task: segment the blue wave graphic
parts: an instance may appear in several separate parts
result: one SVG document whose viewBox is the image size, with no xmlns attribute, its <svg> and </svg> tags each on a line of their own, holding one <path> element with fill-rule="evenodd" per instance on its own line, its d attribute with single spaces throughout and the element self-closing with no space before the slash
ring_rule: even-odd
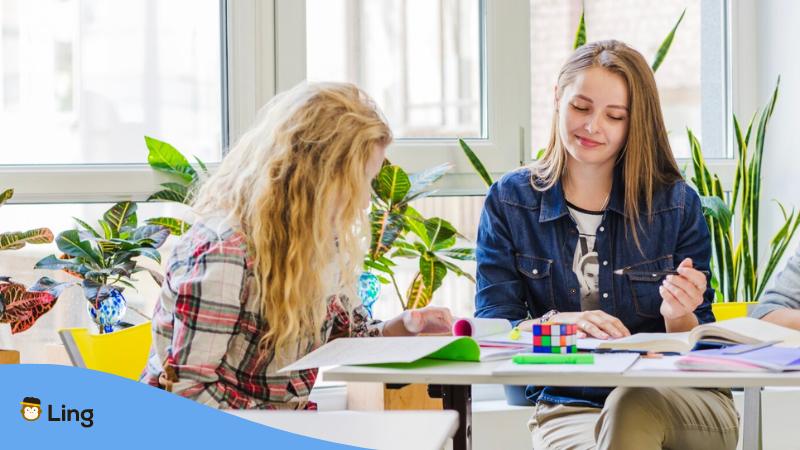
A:
<svg viewBox="0 0 800 450">
<path fill-rule="evenodd" d="M 120 377 L 65 365 L 0 365 L 0 438 L 3 448 L 16 448 L 8 444 L 23 444 L 27 448 L 61 449 L 72 448 L 148 449 L 167 448 L 187 448 L 191 450 L 210 448 L 233 448 L 238 444 L 243 448 L 332 450 L 353 449 L 357 447 L 328 442 L 279 430 L 245 420 L 164 391 Z M 39 398 L 43 413 L 35 422 L 23 419 L 21 402 L 27 397 Z"/>
</svg>

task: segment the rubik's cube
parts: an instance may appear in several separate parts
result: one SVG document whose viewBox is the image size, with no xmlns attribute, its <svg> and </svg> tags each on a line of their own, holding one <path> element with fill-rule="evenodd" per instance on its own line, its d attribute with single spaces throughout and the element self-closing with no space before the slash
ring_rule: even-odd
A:
<svg viewBox="0 0 800 450">
<path fill-rule="evenodd" d="M 533 325 L 533 353 L 577 353 L 577 326 L 572 324 L 544 323 L 546 324 Z"/>
</svg>

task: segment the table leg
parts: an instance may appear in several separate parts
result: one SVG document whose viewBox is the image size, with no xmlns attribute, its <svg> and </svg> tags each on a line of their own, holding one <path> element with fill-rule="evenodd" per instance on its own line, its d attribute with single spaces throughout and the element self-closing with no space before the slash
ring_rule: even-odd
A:
<svg viewBox="0 0 800 450">
<path fill-rule="evenodd" d="M 761 450 L 762 446 L 761 401 L 761 387 L 746 387 L 744 390 L 744 415 L 743 420 L 743 450 Z"/>
<path fill-rule="evenodd" d="M 442 398 L 444 409 L 455 410 L 459 416 L 459 425 L 453 440 L 453 450 L 471 450 L 471 385 L 428 385 L 428 391 L 430 398 Z"/>
</svg>

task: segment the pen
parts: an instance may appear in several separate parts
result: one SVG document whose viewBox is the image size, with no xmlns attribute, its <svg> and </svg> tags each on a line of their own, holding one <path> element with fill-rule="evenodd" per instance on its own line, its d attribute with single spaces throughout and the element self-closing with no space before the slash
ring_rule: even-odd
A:
<svg viewBox="0 0 800 450">
<path fill-rule="evenodd" d="M 665 356 L 678 356 L 682 354 L 679 352 L 655 352 L 647 350 L 623 349 L 610 349 L 604 348 L 602 349 L 595 349 L 589 350 L 593 353 L 598 354 L 621 353 L 636 353 L 642 356 L 658 355 Z"/>
<path fill-rule="evenodd" d="M 594 364 L 594 355 L 590 354 L 517 354 L 512 357 L 512 361 L 516 364 Z"/>
<path fill-rule="evenodd" d="M 616 275 L 624 275 L 631 272 L 635 272 L 642 275 L 649 275 L 655 279 L 664 277 L 670 275 L 680 275 L 676 270 L 649 271 L 636 271 L 628 269 L 619 269 L 612 272 Z M 699 270 L 699 272 L 703 273 L 706 277 L 710 277 L 710 272 L 706 270 Z"/>
</svg>

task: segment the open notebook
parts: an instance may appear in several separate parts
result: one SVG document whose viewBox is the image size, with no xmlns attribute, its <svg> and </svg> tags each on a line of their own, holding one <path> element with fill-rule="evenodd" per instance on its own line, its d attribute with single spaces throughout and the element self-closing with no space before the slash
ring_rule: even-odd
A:
<svg viewBox="0 0 800 450">
<path fill-rule="evenodd" d="M 677 333 L 639 333 L 624 338 L 604 340 L 590 339 L 579 339 L 578 348 L 589 350 L 597 349 L 620 350 L 631 350 L 661 352 L 675 352 L 682 353 L 689 352 L 698 341 L 702 341 L 729 344 L 756 344 L 768 341 L 780 341 L 782 346 L 793 347 L 800 347 L 800 332 L 757 319 L 745 317 L 701 325 L 689 332 Z"/>
<path fill-rule="evenodd" d="M 494 335 L 497 330 L 503 327 L 511 329 L 509 321 L 501 319 L 460 319 L 454 322 L 453 331 L 454 336 L 379 337 L 338 338 L 322 346 L 295 362 L 281 369 L 280 372 L 293 371 L 335 365 L 353 365 L 395 363 L 410 363 L 425 358 L 462 361 L 488 361 L 508 358 L 524 349 L 519 345 L 500 345 L 484 346 L 477 341 L 483 335 Z"/>
</svg>

